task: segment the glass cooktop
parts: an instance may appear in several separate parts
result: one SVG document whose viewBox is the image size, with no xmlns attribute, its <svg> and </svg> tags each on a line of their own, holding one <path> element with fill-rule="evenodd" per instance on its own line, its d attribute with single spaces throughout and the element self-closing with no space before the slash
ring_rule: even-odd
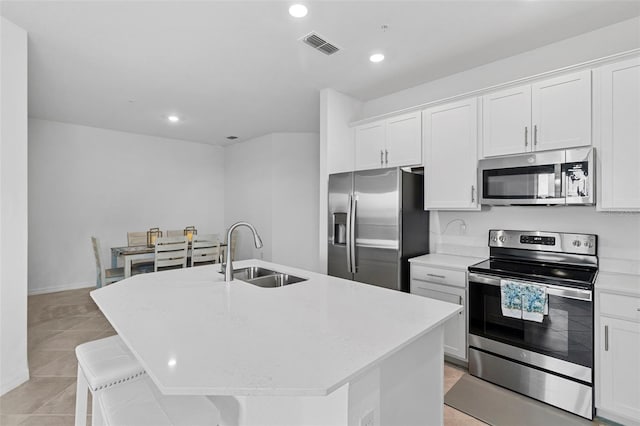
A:
<svg viewBox="0 0 640 426">
<path fill-rule="evenodd" d="M 517 278 L 525 279 L 531 281 L 557 285 L 591 289 L 595 281 L 597 270 L 596 268 L 581 267 L 574 267 L 565 265 L 551 264 L 536 262 L 512 261 L 500 259 L 489 259 L 469 267 L 470 272 L 485 273 L 502 277 L 518 279 Z"/>
</svg>

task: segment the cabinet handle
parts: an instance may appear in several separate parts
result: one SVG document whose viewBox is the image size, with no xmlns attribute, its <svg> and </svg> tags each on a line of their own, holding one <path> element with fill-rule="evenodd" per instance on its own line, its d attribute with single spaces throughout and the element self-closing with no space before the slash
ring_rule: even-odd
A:
<svg viewBox="0 0 640 426">
<path fill-rule="evenodd" d="M 463 306 L 461 305 L 463 305 L 463 300 L 462 296 L 459 296 L 459 305 Z"/>
<path fill-rule="evenodd" d="M 471 202 L 474 203 L 475 201 L 475 187 L 473 184 L 471 187 Z"/>
<path fill-rule="evenodd" d="M 605 351 L 608 351 L 609 349 L 609 332 L 608 325 L 605 325 L 604 331 L 605 337 L 605 341 L 604 343 L 605 347 Z"/>
<path fill-rule="evenodd" d="M 536 145 L 537 147 L 538 141 L 538 130 L 537 125 L 534 125 L 534 145 Z"/>
<path fill-rule="evenodd" d="M 526 148 L 528 145 L 528 126 L 525 126 L 524 136 L 524 140 L 525 146 Z"/>
<path fill-rule="evenodd" d="M 383 150 L 380 150 L 380 162 L 382 166 L 383 163 Z"/>
<path fill-rule="evenodd" d="M 425 274 L 428 276 L 438 278 L 445 279 L 447 278 L 443 275 L 432 274 L 428 273 L 429 274 Z"/>
<path fill-rule="evenodd" d="M 385 164 L 388 164 L 388 150 L 385 149 Z"/>
</svg>

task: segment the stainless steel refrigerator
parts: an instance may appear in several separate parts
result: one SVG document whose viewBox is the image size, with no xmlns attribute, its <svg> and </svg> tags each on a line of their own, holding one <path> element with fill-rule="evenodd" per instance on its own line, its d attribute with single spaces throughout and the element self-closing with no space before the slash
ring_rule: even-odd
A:
<svg viewBox="0 0 640 426">
<path fill-rule="evenodd" d="M 399 168 L 389 168 L 364 171 L 334 174 L 329 176 L 328 223 L 328 274 L 334 276 L 402 291 L 409 291 L 409 258 L 428 253 L 429 245 L 429 214 L 424 209 L 423 175 L 407 172 Z"/>
</svg>

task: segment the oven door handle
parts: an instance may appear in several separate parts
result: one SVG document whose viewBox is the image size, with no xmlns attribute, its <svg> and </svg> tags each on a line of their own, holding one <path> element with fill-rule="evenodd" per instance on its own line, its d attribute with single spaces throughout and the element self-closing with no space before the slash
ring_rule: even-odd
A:
<svg viewBox="0 0 640 426">
<path fill-rule="evenodd" d="M 513 281 L 547 288 L 546 289 L 547 294 L 560 297 L 586 301 L 592 301 L 592 290 L 585 290 L 539 283 L 520 279 L 513 279 Z M 468 276 L 469 283 L 488 284 L 486 285 L 500 286 L 501 278 L 493 276 L 477 274 L 478 273 L 469 273 Z"/>
</svg>

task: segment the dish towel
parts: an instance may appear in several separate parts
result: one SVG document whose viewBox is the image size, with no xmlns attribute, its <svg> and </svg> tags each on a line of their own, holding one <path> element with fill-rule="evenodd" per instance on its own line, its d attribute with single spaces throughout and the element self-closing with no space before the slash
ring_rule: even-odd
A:
<svg viewBox="0 0 640 426">
<path fill-rule="evenodd" d="M 516 282 L 508 280 L 500 280 L 501 294 L 501 308 L 503 316 L 515 318 L 523 318 L 522 299 L 522 285 Z"/>
<path fill-rule="evenodd" d="M 522 304 L 522 319 L 539 322 L 543 322 L 544 315 L 548 314 L 548 303 L 546 291 L 547 287 L 529 284 L 521 284 Z"/>
</svg>

